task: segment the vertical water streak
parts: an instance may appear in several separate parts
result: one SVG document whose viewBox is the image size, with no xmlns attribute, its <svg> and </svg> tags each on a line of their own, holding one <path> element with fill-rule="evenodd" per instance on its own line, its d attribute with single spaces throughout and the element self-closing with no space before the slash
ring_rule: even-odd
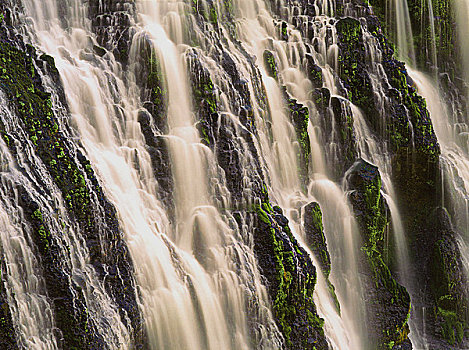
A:
<svg viewBox="0 0 469 350">
<path fill-rule="evenodd" d="M 455 5 L 454 10 L 456 22 L 459 44 L 461 52 L 461 57 L 463 68 L 464 77 L 466 89 L 466 97 L 469 96 L 469 35 L 468 37 L 469 29 L 469 0 L 458 0 L 454 2 Z M 468 108 L 466 104 L 466 111 Z"/>
<path fill-rule="evenodd" d="M 193 30 L 202 43 L 210 38 L 197 27 L 194 20 L 188 13 L 191 8 L 189 4 L 177 2 L 153 3 L 141 1 L 138 6 L 141 17 L 140 28 L 148 34 L 156 51 L 160 53 L 163 73 L 167 77 L 168 109 L 168 131 L 167 140 L 174 170 L 176 215 L 178 235 L 182 236 L 181 245 L 185 250 L 191 251 L 208 272 L 217 271 L 218 275 L 212 276 L 216 293 L 212 297 L 211 303 L 219 303 L 220 309 L 211 311 L 207 316 L 213 317 L 219 311 L 217 323 L 211 324 L 209 319 L 205 320 L 206 337 L 213 348 L 224 344 L 222 348 L 248 348 L 254 340 L 250 338 L 247 326 L 247 296 L 243 291 L 253 287 L 251 299 L 257 300 L 261 309 L 267 304 L 265 292 L 255 271 L 257 269 L 247 241 L 243 242 L 238 235 L 223 222 L 229 218 L 221 216 L 212 197 L 214 193 L 208 187 L 210 181 L 215 180 L 223 189 L 224 181 L 217 172 L 216 160 L 210 149 L 201 143 L 198 131 L 195 127 L 194 109 L 189 98 L 188 69 L 186 61 L 188 54 L 200 64 L 210 63 L 203 50 L 189 51 L 187 30 Z M 274 329 L 271 335 L 261 331 L 262 347 L 278 346 Z M 249 259 L 236 266 L 229 261 L 238 260 L 237 256 L 245 256 Z M 226 112 L 220 117 L 230 118 L 229 108 L 225 105 Z M 196 5 L 208 9 L 209 5 L 202 1 Z M 223 204 L 230 206 L 228 198 L 222 198 Z M 210 67 L 209 74 L 215 74 L 216 67 Z M 201 304 L 201 310 L 208 309 L 209 305 Z M 218 338 L 219 344 L 210 343 Z M 220 12 L 221 5 L 214 4 Z M 247 279 L 253 279 L 253 286 L 249 287 L 252 283 Z M 272 326 L 267 324 L 263 326 L 267 328 Z"/>
<path fill-rule="evenodd" d="M 435 20 L 433 10 L 433 4 L 432 0 L 427 0 L 428 12 L 429 22 L 430 26 L 430 30 L 431 38 L 430 36 L 431 43 L 430 41 L 431 49 L 431 57 L 432 61 L 431 62 L 432 64 L 431 69 L 433 72 L 435 76 L 437 79 L 438 69 L 437 51 L 436 44 L 435 24 Z"/>
<path fill-rule="evenodd" d="M 452 202 L 454 214 L 454 222 L 464 241 L 469 243 L 469 154 L 467 146 L 466 135 L 468 128 L 466 123 L 455 123 L 444 102 L 435 83 L 423 73 L 409 69 L 409 74 L 416 83 L 419 93 L 426 99 L 428 108 L 441 148 L 441 162 L 444 173 L 444 178 L 450 191 L 446 199 Z M 463 252 L 464 255 L 469 252 Z"/>
<path fill-rule="evenodd" d="M 0 236 L 2 260 L 6 270 L 6 276 L 1 277 L 6 280 L 7 287 L 8 303 L 12 313 L 13 321 L 19 331 L 20 336 L 18 340 L 20 346 L 31 349 L 43 349 L 47 350 L 58 349 L 57 339 L 54 333 L 55 322 L 52 307 L 47 297 L 40 265 L 31 242 L 30 229 L 24 216 L 18 205 L 17 200 L 18 193 L 15 187 L 15 181 L 22 181 L 22 176 L 15 168 L 15 162 L 3 140 L 0 143 L 0 160 L 1 178 L 0 195 L 2 199 L 0 206 Z M 10 113 L 4 106 L 1 113 Z"/>
<path fill-rule="evenodd" d="M 55 24 L 58 18 L 39 18 L 35 21 L 52 25 L 47 32 L 37 32 L 40 42 L 45 51 L 54 56 L 61 76 L 74 122 L 90 159 L 103 180 L 106 191 L 118 210 L 136 268 L 136 275 L 142 296 L 143 310 L 153 348 L 201 348 L 229 348 L 229 343 L 226 324 L 220 310 L 220 303 L 213 302 L 213 286 L 208 276 L 189 254 L 179 252 L 161 233 L 170 229 L 155 193 L 155 185 L 149 160 L 136 119 L 138 109 L 135 86 L 125 87 L 123 80 L 115 71 L 119 68 L 112 60 L 108 62 L 90 54 L 91 36 L 85 15 L 71 13 L 70 23 L 76 23 L 79 27 L 65 29 Z M 206 338 L 199 325 L 201 317 L 206 319 L 215 334 Z M 203 315 L 198 314 L 198 301 L 205 306 Z M 134 167 L 135 154 L 138 154 L 139 174 Z M 74 2 L 75 7 L 83 8 L 78 2 Z M 201 299 L 195 300 L 194 293 Z M 120 103 L 115 99 L 119 95 Z"/>
<path fill-rule="evenodd" d="M 410 18 L 408 5 L 406 0 L 393 0 L 393 9 L 394 17 L 392 22 L 395 23 L 396 42 L 397 48 L 397 53 L 399 58 L 407 62 L 411 65 L 415 65 L 415 54 L 414 49 L 412 28 Z"/>
</svg>

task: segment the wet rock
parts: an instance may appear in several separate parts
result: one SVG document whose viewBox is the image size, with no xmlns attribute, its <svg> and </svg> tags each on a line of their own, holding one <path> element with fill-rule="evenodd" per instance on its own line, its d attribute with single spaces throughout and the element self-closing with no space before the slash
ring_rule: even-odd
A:
<svg viewBox="0 0 469 350">
<path fill-rule="evenodd" d="M 329 276 L 331 268 L 331 262 L 329 253 L 327 249 L 327 246 L 322 219 L 322 212 L 318 203 L 316 202 L 311 202 L 304 208 L 304 225 L 306 237 L 306 241 L 308 245 L 317 258 L 323 271 L 326 276 Z"/>
<path fill-rule="evenodd" d="M 378 168 L 361 159 L 351 167 L 346 176 L 348 187 L 351 192 L 349 197 L 362 235 L 363 246 L 361 247 L 362 259 L 361 271 L 365 285 L 364 292 L 367 304 L 367 328 L 374 348 L 381 349 L 398 348 L 408 342 L 409 327 L 407 323 L 410 315 L 410 297 L 405 288 L 396 282 L 385 261 L 387 253 L 387 248 L 384 244 L 384 238 L 389 222 L 389 215 L 387 205 L 381 192 L 382 190 L 381 179 Z"/>
<path fill-rule="evenodd" d="M 99 45 L 109 51 L 113 52 L 114 56 L 121 62 L 126 64 L 128 60 L 130 47 L 134 33 L 134 29 L 132 27 L 136 13 L 135 0 L 108 0 L 104 1 L 98 0 L 91 0 L 89 3 L 89 16 L 91 20 L 92 28 L 96 35 Z"/>
<path fill-rule="evenodd" d="M 310 54 L 306 54 L 305 56 L 306 64 L 306 70 L 308 74 L 308 78 L 310 79 L 313 84 L 314 88 L 321 88 L 323 84 L 323 80 L 322 69 L 315 63 L 314 56 Z"/>
<path fill-rule="evenodd" d="M 288 219 L 283 216 L 279 208 L 273 209 L 266 198 L 256 210 L 254 240 L 254 250 L 263 274 L 267 281 L 267 288 L 273 304 L 273 310 L 276 322 L 285 339 L 285 349 L 311 349 L 324 350 L 329 349 L 323 330 L 324 321 L 318 316 L 313 299 L 313 293 L 317 278 L 316 270 L 307 253 L 298 243 L 292 234 L 288 225 Z"/>
<path fill-rule="evenodd" d="M 339 55 L 338 59 L 339 63 L 339 74 L 347 91 L 349 100 L 359 107 L 369 116 L 369 120 L 372 121 L 374 120 L 370 117 L 377 114 L 374 98 L 372 82 L 368 72 L 370 68 L 366 67 L 365 50 L 361 25 L 359 21 L 348 17 L 339 20 L 336 25 L 339 42 Z"/>
<path fill-rule="evenodd" d="M 295 130 L 297 139 L 299 146 L 299 152 L 298 156 L 300 169 L 299 172 L 303 183 L 306 184 L 308 174 L 311 149 L 310 140 L 308 132 L 309 118 L 309 111 L 308 107 L 300 103 L 289 95 L 285 88 L 284 93 L 287 99 L 287 104 L 291 120 Z"/>
<path fill-rule="evenodd" d="M 263 54 L 264 65 L 268 74 L 274 79 L 278 79 L 278 68 L 274 54 L 270 51 L 269 50 L 265 50 Z"/>
<path fill-rule="evenodd" d="M 428 218 L 428 225 L 432 230 L 427 236 L 428 242 L 426 243 L 428 251 L 422 257 L 428 261 L 426 276 L 426 283 L 430 288 L 433 295 L 435 315 L 434 323 L 436 332 L 451 345 L 462 346 L 467 343 L 467 337 L 465 333 L 469 326 L 469 291 L 466 285 L 467 281 L 462 262 L 461 253 L 456 238 L 456 234 L 450 220 L 448 212 L 442 208 L 436 208 L 432 214 Z"/>
<path fill-rule="evenodd" d="M 17 342 L 18 335 L 13 323 L 10 308 L 8 302 L 7 292 L 6 275 L 6 266 L 5 261 L 2 256 L 0 263 L 1 274 L 0 289 L 0 348 L 7 350 L 14 350 L 19 349 Z"/>
<path fill-rule="evenodd" d="M 172 173 L 172 166 L 167 143 L 164 136 L 160 135 L 157 128 L 154 124 L 154 117 L 145 109 L 139 112 L 138 117 L 138 121 L 140 125 L 141 131 L 145 139 L 145 144 L 151 160 L 154 175 L 158 182 L 158 193 L 161 200 L 167 209 L 170 217 L 172 217 L 174 213 L 174 200 L 173 196 L 174 190 L 174 181 Z"/>
</svg>

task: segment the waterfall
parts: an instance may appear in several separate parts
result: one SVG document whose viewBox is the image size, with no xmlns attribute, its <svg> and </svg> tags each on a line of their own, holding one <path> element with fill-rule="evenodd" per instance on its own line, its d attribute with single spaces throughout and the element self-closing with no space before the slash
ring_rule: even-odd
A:
<svg viewBox="0 0 469 350">
<path fill-rule="evenodd" d="M 169 105 L 168 116 L 168 134 L 163 136 L 170 150 L 175 186 L 175 222 L 171 222 L 157 198 L 152 168 L 137 121 L 139 108 L 137 87 L 131 83 L 136 78 L 123 76 L 114 61 L 107 61 L 89 53 L 90 24 L 83 13 L 69 13 L 72 28 L 62 28 L 58 22 L 57 9 L 51 16 L 38 17 L 42 12 L 30 10 L 35 23 L 50 24 L 48 31 L 38 31 L 38 42 L 45 51 L 54 56 L 64 84 L 74 123 L 86 151 L 103 182 L 103 186 L 117 209 L 134 262 L 144 315 L 152 347 L 159 348 L 242 349 L 250 346 L 246 317 L 247 299 L 244 289 L 251 289 L 249 298 L 257 300 L 267 328 L 274 328 L 268 332 L 261 330 L 261 337 L 266 347 L 273 347 L 278 341 L 275 328 L 267 312 L 267 302 L 249 245 L 230 227 L 229 218 L 223 218 L 211 201 L 207 178 L 218 176 L 210 172 L 217 171 L 213 156 L 208 148 L 200 143 L 193 121 L 184 58 L 185 47 L 182 42 L 183 18 L 178 16 L 178 6 L 182 11 L 188 7 L 178 2 L 168 3 L 169 9 L 144 1 L 137 5 L 142 19 L 135 26 L 153 41 L 154 49 L 161 53 L 162 64 L 168 84 Z M 77 0 L 71 8 L 84 9 Z M 138 50 L 137 41 L 130 50 Z M 240 258 L 238 267 L 232 263 Z M 48 8 L 55 8 L 52 1 Z"/>
<path fill-rule="evenodd" d="M 410 70 L 410 73 L 416 84 L 420 93 L 426 98 L 434 126 L 442 147 L 441 163 L 443 174 L 443 178 L 446 183 L 446 187 L 450 192 L 446 197 L 454 211 L 454 218 L 456 226 L 460 235 L 460 247 L 464 256 L 468 256 L 467 245 L 469 238 L 469 205 L 468 198 L 469 184 L 468 161 L 469 161 L 467 137 L 467 124 L 463 122 L 455 123 L 444 102 L 435 83 L 423 73 Z M 447 203 L 442 203 L 445 207 Z"/>
<path fill-rule="evenodd" d="M 279 85 L 280 81 L 287 86 L 287 91 L 312 113 L 316 111 L 313 101 L 304 93 L 312 88 L 300 64 L 302 52 L 307 51 L 307 44 L 303 42 L 301 34 L 293 29 L 289 34 L 293 38 L 292 42 L 282 43 L 278 35 L 278 30 L 272 25 L 274 21 L 264 9 L 261 17 L 256 16 L 257 11 L 252 7 L 244 5 L 241 12 L 248 24 L 241 27 L 241 33 L 251 53 L 258 57 L 263 57 L 265 50 L 270 50 L 278 60 L 278 81 L 269 75 L 265 62 L 259 62 L 267 93 L 267 98 L 271 115 L 271 138 L 269 142 L 269 129 L 261 130 L 262 149 L 271 175 L 271 190 L 276 201 L 285 211 L 293 226 L 292 228 L 301 241 L 305 240 L 301 222 L 301 207 L 311 202 L 318 201 L 325 215 L 327 241 L 332 247 L 331 252 L 342 252 L 332 256 L 336 268 L 333 272 L 331 279 L 338 288 L 338 295 L 342 308 L 342 320 L 339 319 L 323 279 L 318 284 L 318 294 L 325 298 L 319 300 L 320 308 L 331 310 L 326 315 L 326 332 L 337 348 L 362 348 L 365 330 L 361 328 L 365 306 L 361 297 L 356 255 L 358 250 L 357 233 L 352 215 L 345 202 L 345 191 L 329 180 L 323 164 L 324 150 L 316 142 L 312 142 L 312 168 L 314 172 L 306 194 L 302 192 L 297 155 L 300 147 L 293 126 L 285 114 L 286 107 L 278 103 L 283 100 Z M 333 30 L 334 26 L 327 25 L 327 10 L 323 9 L 319 24 L 314 30 L 318 33 L 323 45 L 319 54 L 313 58 L 321 65 L 321 71 L 330 73 L 331 67 L 328 62 L 335 62 L 333 50 L 326 43 L 326 28 Z M 311 141 L 316 139 L 316 130 L 319 125 L 314 125 L 311 120 L 307 127 Z M 255 1 L 256 8 L 265 9 L 265 5 L 260 1 Z M 342 220 L 333 219 L 338 211 Z M 335 234 L 342 231 L 342 237 Z"/>
<path fill-rule="evenodd" d="M 467 118 L 452 115 L 437 81 L 426 75 L 397 61 L 368 2 L 320 0 L 121 0 L 0 0 L 0 131 L 0 303 L 0 342 L 10 337 L 18 348 L 39 349 L 85 348 L 90 349 L 306 349 L 331 350 L 432 348 L 431 338 L 448 331 L 464 346 L 454 312 L 441 309 L 440 299 L 431 305 L 432 292 L 419 286 L 421 266 L 415 261 L 416 237 L 422 232 L 409 230 L 409 215 L 417 211 L 405 196 L 407 168 L 423 161 L 423 182 L 432 188 L 431 156 L 440 150 L 441 188 L 433 190 L 442 203 L 429 203 L 442 218 L 435 218 L 444 229 L 454 225 L 461 263 L 469 279 L 469 132 Z M 417 66 L 408 0 L 396 0 L 385 6 L 387 20 L 394 25 L 398 56 L 412 67 Z M 428 0 L 432 65 L 437 66 L 438 51 L 432 0 Z M 445 318 L 440 332 L 427 323 L 429 307 Z M 463 33 L 467 5 L 460 0 L 456 17 Z M 462 38 L 462 53 L 467 64 L 466 41 Z"/>
<path fill-rule="evenodd" d="M 456 18 L 459 46 L 461 51 L 461 55 L 463 68 L 464 78 L 467 83 L 469 76 L 469 68 L 468 64 L 469 60 L 469 43 L 466 34 L 468 30 L 468 26 L 467 17 L 469 13 L 469 3 L 464 0 L 456 1 L 454 10 L 455 12 L 455 20 Z M 466 91 L 466 94 L 469 94 L 469 92 Z"/>
<path fill-rule="evenodd" d="M 392 3 L 392 7 L 390 13 L 392 13 L 392 17 L 395 21 L 395 25 L 396 43 L 397 47 L 398 55 L 400 59 L 404 60 L 413 66 L 415 63 L 414 40 L 408 6 L 407 0 L 393 0 Z"/>
</svg>

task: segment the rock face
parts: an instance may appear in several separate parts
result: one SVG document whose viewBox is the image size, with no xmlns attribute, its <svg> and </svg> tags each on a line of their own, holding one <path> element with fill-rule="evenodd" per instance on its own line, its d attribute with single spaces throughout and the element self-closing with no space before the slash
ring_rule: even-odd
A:
<svg viewBox="0 0 469 350">
<path fill-rule="evenodd" d="M 467 287 L 465 274 L 455 232 L 451 223 L 449 215 L 445 209 L 437 207 L 432 212 L 427 219 L 427 228 L 425 238 L 426 242 L 420 241 L 416 243 L 420 246 L 418 257 L 422 260 L 424 268 L 423 283 L 430 289 L 434 311 L 428 322 L 435 327 L 434 332 L 452 346 L 464 346 L 464 334 L 468 327 L 469 291 Z"/>
<path fill-rule="evenodd" d="M 16 340 L 18 335 L 13 323 L 9 305 L 8 303 L 6 285 L 6 276 L 5 278 L 6 269 L 5 262 L 2 258 L 1 265 L 0 297 L 0 348 L 7 350 L 12 350 L 19 349 L 19 347 Z"/>
<path fill-rule="evenodd" d="M 347 91 L 351 91 L 350 100 L 361 108 L 368 124 L 388 145 L 393 169 L 392 178 L 405 228 L 415 269 L 413 273 L 416 277 L 415 285 L 424 285 L 429 289 L 434 276 L 422 261 L 432 261 L 434 251 L 439 249 L 437 242 L 445 242 L 449 239 L 446 233 L 453 231 L 441 215 L 439 224 L 428 220 L 429 214 L 439 210 L 436 203 L 441 203 L 441 194 L 438 184 L 441 183 L 439 158 L 440 149 L 424 99 L 418 95 L 417 91 L 402 62 L 397 61 L 393 56 L 393 51 L 381 28 L 379 21 L 367 8 L 356 4 L 355 11 L 363 15 L 367 22 L 346 18 L 338 21 L 339 41 L 339 59 L 342 63 L 341 70 Z M 369 72 L 373 71 L 372 65 L 367 61 L 364 48 L 365 40 L 370 41 L 366 30 L 375 38 L 371 41 L 378 45 L 382 58 L 381 62 L 388 84 L 384 86 L 384 103 L 377 101 L 370 88 Z M 414 303 L 434 311 L 433 315 L 441 314 L 438 309 L 440 295 L 431 297 L 415 295 Z M 436 339 L 446 338 L 452 344 L 454 338 L 445 336 L 438 320 L 440 315 L 426 319 L 427 329 L 432 328 L 431 332 Z M 452 238 L 453 244 L 445 244 L 448 256 L 460 256 L 459 249 Z M 463 312 L 456 316 L 461 309 L 453 304 L 450 319 L 466 319 Z M 467 296 L 461 289 L 452 292 L 460 295 L 454 299 L 463 300 Z M 442 264 L 436 269 L 445 271 L 447 263 L 437 259 Z M 453 85 L 446 94 L 456 94 Z M 453 264 L 455 271 L 460 269 Z M 456 330 L 456 323 L 451 323 Z M 436 226 L 442 229 L 435 230 Z"/>
<path fill-rule="evenodd" d="M 289 227 L 287 218 L 282 214 L 282 210 L 278 207 L 272 208 L 266 197 L 261 205 L 256 209 L 255 240 L 255 250 L 263 274 L 267 280 L 267 288 L 272 299 L 274 315 L 279 327 L 285 338 L 285 345 L 287 349 L 329 349 L 323 330 L 324 321 L 318 316 L 313 299 L 313 293 L 317 278 L 317 273 L 306 251 L 301 247 L 293 236 Z"/>
<path fill-rule="evenodd" d="M 96 47 L 98 55 L 99 52 L 106 53 L 101 49 L 104 48 L 112 52 L 117 59 L 123 63 L 127 63 L 129 56 L 129 51 L 134 31 L 132 25 L 134 21 L 135 11 L 135 0 L 91 0 L 89 3 L 89 15 L 91 19 L 93 31 L 96 33 L 99 45 L 103 48 Z"/>
<path fill-rule="evenodd" d="M 317 202 L 311 202 L 304 208 L 304 223 L 306 239 L 306 242 L 319 261 L 320 266 L 326 276 L 329 276 L 331 268 L 331 262 L 330 255 L 327 249 L 326 237 L 325 239 L 321 208 Z"/>
<path fill-rule="evenodd" d="M 363 256 L 362 270 L 365 276 L 365 298 L 372 311 L 368 313 L 368 329 L 372 334 L 373 348 L 382 349 L 411 349 L 410 339 L 408 339 L 409 329 L 407 322 L 410 316 L 410 297 L 405 288 L 395 281 L 385 261 L 387 253 L 387 248 L 384 244 L 385 232 L 389 223 L 387 205 L 382 194 L 381 180 L 378 168 L 362 160 L 358 160 L 347 173 L 347 184 L 351 192 L 350 199 L 362 236 L 363 245 L 361 249 Z"/>
</svg>

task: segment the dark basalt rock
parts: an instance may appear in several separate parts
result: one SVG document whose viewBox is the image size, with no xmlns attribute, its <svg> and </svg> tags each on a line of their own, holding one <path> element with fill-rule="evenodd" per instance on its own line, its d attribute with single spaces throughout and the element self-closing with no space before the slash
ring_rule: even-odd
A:
<svg viewBox="0 0 469 350">
<path fill-rule="evenodd" d="M 264 65 L 269 75 L 270 76 L 275 79 L 278 79 L 278 68 L 274 54 L 270 51 L 269 50 L 265 50 L 263 55 Z"/>
<path fill-rule="evenodd" d="M 416 259 L 421 259 L 424 270 L 419 282 L 429 291 L 432 297 L 428 305 L 434 312 L 429 315 L 426 320 L 430 329 L 442 339 L 446 340 L 449 345 L 458 348 L 463 348 L 469 344 L 466 332 L 469 322 L 469 291 L 466 285 L 467 281 L 462 263 L 461 254 L 456 238 L 456 234 L 450 220 L 448 212 L 444 208 L 437 207 L 427 218 L 427 230 L 424 235 L 420 236 L 415 243 L 419 248 Z"/>
<path fill-rule="evenodd" d="M 167 131 L 168 96 L 167 95 L 166 83 L 164 79 L 159 55 L 155 50 L 150 40 L 144 34 L 137 39 L 138 43 L 138 50 L 139 54 L 137 62 L 135 62 L 134 70 L 136 74 L 136 80 L 141 89 L 141 99 L 144 106 L 152 116 L 152 123 L 156 126 L 157 130 L 163 133 Z"/>
<path fill-rule="evenodd" d="M 48 223 L 45 222 L 39 206 L 31 197 L 23 187 L 17 187 L 18 195 L 18 203 L 24 213 L 24 217 L 27 218 L 31 227 L 33 241 L 37 248 L 37 252 L 42 261 L 42 268 L 44 281 L 47 289 L 47 296 L 52 302 L 55 320 L 57 326 L 60 330 L 61 337 L 60 342 L 63 347 L 79 348 L 81 346 L 88 349 L 95 347 L 104 346 L 104 341 L 97 332 L 94 325 L 89 317 L 81 286 L 77 285 L 70 277 L 72 275 L 72 271 L 62 264 L 62 260 L 67 258 L 63 256 L 60 244 L 60 238 L 54 237 L 50 230 Z M 88 347 L 82 344 L 88 344 Z M 66 234 L 65 229 L 63 234 Z"/>
<path fill-rule="evenodd" d="M 331 135 L 334 131 L 336 134 L 332 141 L 338 142 L 338 146 L 335 151 L 334 158 L 336 166 L 335 169 L 335 176 L 338 178 L 344 174 L 345 170 L 349 168 L 357 157 L 357 153 L 356 140 L 354 128 L 354 121 L 353 114 L 348 101 L 337 97 L 332 97 L 330 104 L 334 117 L 335 125 L 335 129 L 331 131 Z"/>
<path fill-rule="evenodd" d="M 313 299 L 313 293 L 317 278 L 316 271 L 306 251 L 301 247 L 293 236 L 288 225 L 288 219 L 282 215 L 280 208 L 272 208 L 267 197 L 256 210 L 254 240 L 254 249 L 262 272 L 267 282 L 267 288 L 273 304 L 273 310 L 276 321 L 285 339 L 285 349 L 312 349 L 321 350 L 329 349 L 323 330 L 324 321 L 318 316 Z"/>
<path fill-rule="evenodd" d="M 375 105 L 372 82 L 368 72 L 370 69 L 366 65 L 366 61 L 365 57 L 366 53 L 361 26 L 359 20 L 348 17 L 339 20 L 336 24 L 339 42 L 339 55 L 338 59 L 339 63 L 339 74 L 344 86 L 347 91 L 349 100 L 362 109 L 366 115 L 370 116 L 377 115 L 377 109 Z M 370 122 L 377 124 L 378 120 L 369 118 Z M 374 125 L 377 130 L 379 125 Z"/>
<path fill-rule="evenodd" d="M 174 213 L 174 204 L 173 200 L 174 184 L 174 180 L 172 174 L 172 166 L 167 143 L 164 136 L 160 135 L 157 128 L 154 124 L 154 117 L 146 110 L 141 110 L 138 115 L 138 121 L 140 125 L 141 131 L 145 139 L 145 145 L 151 159 L 154 175 L 158 182 L 158 193 L 161 200 L 169 212 L 171 217 Z"/>
<path fill-rule="evenodd" d="M 234 206 L 244 206 L 247 199 L 244 195 L 248 192 L 259 195 L 262 188 L 262 173 L 259 155 L 254 140 L 256 129 L 254 122 L 254 112 L 251 105 L 251 98 L 248 84 L 241 76 L 231 55 L 223 49 L 222 56 L 217 58 L 231 81 L 232 90 L 227 92 L 234 111 L 238 112 L 236 121 L 227 114 L 219 112 L 219 103 L 218 99 L 219 89 L 214 83 L 197 50 L 193 49 L 186 52 L 190 74 L 189 78 L 191 85 L 193 104 L 196 113 L 197 125 L 203 143 L 214 150 L 219 164 L 224 173 L 227 187 L 231 194 Z M 251 166 L 247 169 L 243 169 L 243 157 L 249 157 Z M 250 183 L 246 184 L 246 178 L 249 178 Z"/>
<path fill-rule="evenodd" d="M 331 262 L 330 255 L 327 249 L 327 246 L 322 219 L 322 212 L 318 203 L 316 202 L 312 202 L 304 207 L 304 225 L 306 238 L 306 242 L 319 261 L 320 266 L 326 276 L 329 276 L 331 267 Z"/>
<path fill-rule="evenodd" d="M 316 88 L 311 92 L 313 101 L 314 101 L 316 106 L 322 115 L 323 114 L 324 114 L 327 108 L 329 107 L 331 96 L 329 89 L 325 88 Z"/>
<path fill-rule="evenodd" d="M 305 64 L 306 72 L 308 73 L 308 77 L 311 81 L 312 82 L 314 87 L 317 88 L 321 88 L 323 85 L 323 78 L 322 69 L 315 63 L 313 55 L 309 54 L 305 54 Z"/>
<path fill-rule="evenodd" d="M 287 99 L 288 110 L 294 127 L 299 145 L 299 152 L 298 156 L 300 169 L 299 172 L 303 183 L 306 184 L 308 176 L 309 163 L 311 151 L 310 139 L 308 133 L 309 115 L 309 111 L 308 107 L 300 103 L 289 95 L 285 90 L 284 92 Z"/>
<path fill-rule="evenodd" d="M 129 51 L 134 33 L 132 26 L 136 13 L 135 0 L 91 0 L 89 3 L 89 16 L 91 20 L 93 30 L 96 34 L 98 44 L 109 51 L 113 52 L 114 56 L 123 63 L 127 63 L 129 56 Z"/>
<path fill-rule="evenodd" d="M 143 135 L 145 139 L 145 144 L 151 159 L 154 175 L 158 182 L 158 193 L 161 200 L 169 212 L 171 217 L 174 213 L 174 204 L 173 200 L 174 184 L 171 161 L 168 147 L 166 141 L 162 135 L 167 132 L 167 124 L 168 102 L 167 90 L 160 60 L 160 56 L 147 36 L 144 34 L 135 39 L 139 54 L 137 61 L 131 64 L 136 75 L 136 81 L 141 90 L 141 99 L 144 108 L 138 113 L 138 120 Z"/>
<path fill-rule="evenodd" d="M 331 260 L 329 252 L 327 248 L 327 244 L 324 232 L 323 220 L 321 208 L 317 202 L 311 202 L 305 206 L 303 214 L 304 218 L 303 222 L 305 235 L 306 235 L 306 242 L 318 261 L 320 267 L 326 279 L 330 293 L 335 302 L 338 311 L 340 312 L 340 305 L 336 294 L 334 285 L 330 282 L 329 277 L 331 270 Z"/>
<path fill-rule="evenodd" d="M 392 275 L 385 261 L 387 247 L 384 244 L 385 232 L 389 223 L 388 216 L 388 209 L 384 198 L 381 192 L 381 180 L 378 168 L 360 159 L 352 167 L 347 173 L 346 177 L 348 186 L 351 191 L 350 198 L 363 240 L 362 253 L 363 262 L 361 268 L 365 283 L 364 291 L 367 304 L 371 306 L 367 314 L 369 330 L 373 349 L 401 349 L 409 343 L 408 335 L 409 329 L 407 322 L 410 316 L 410 297 L 405 288 L 398 284 Z"/>
<path fill-rule="evenodd" d="M 216 132 L 217 123 L 219 118 L 218 111 L 218 103 L 214 84 L 213 83 L 208 70 L 203 66 L 197 53 L 197 51 L 193 50 L 187 54 L 187 55 L 190 72 L 193 103 L 197 114 L 198 128 L 202 137 L 202 141 L 209 146 L 214 144 L 214 135 Z"/>
</svg>

